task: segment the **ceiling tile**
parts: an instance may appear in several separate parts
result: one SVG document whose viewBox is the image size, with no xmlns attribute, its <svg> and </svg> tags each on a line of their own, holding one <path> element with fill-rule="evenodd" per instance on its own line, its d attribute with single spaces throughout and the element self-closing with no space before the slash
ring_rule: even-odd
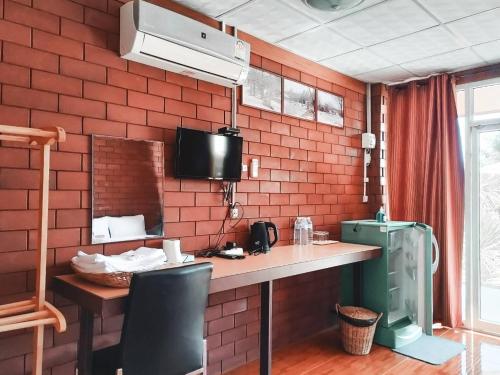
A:
<svg viewBox="0 0 500 375">
<path fill-rule="evenodd" d="M 321 64 L 340 72 L 349 75 L 356 75 L 390 66 L 390 63 L 365 49 L 361 49 L 322 61 Z"/>
<path fill-rule="evenodd" d="M 417 75 L 423 76 L 434 73 L 455 71 L 459 69 L 464 69 L 487 64 L 478 57 L 468 48 L 463 49 L 451 52 L 422 59 L 400 65 L 401 67 Z"/>
<path fill-rule="evenodd" d="M 240 29 L 257 37 L 271 42 L 275 42 L 293 35 L 300 33 L 320 24 L 294 9 L 287 6 L 277 0 L 256 0 L 227 13 L 220 18 L 227 22 L 228 24 L 237 26 Z"/>
<path fill-rule="evenodd" d="M 322 12 L 309 8 L 300 0 L 174 0 L 179 3 L 233 25 L 257 37 L 278 45 L 308 59 L 317 61 L 330 68 L 365 81 L 374 82 L 391 82 L 404 80 L 413 76 L 422 76 L 438 72 L 451 71 L 500 62 L 500 0 L 366 0 L 359 6 L 349 10 L 337 12 Z M 447 24 L 440 26 L 438 20 Z"/>
<path fill-rule="evenodd" d="M 302 33 L 278 43 L 278 45 L 309 59 L 315 61 L 343 54 L 360 48 L 360 46 L 342 37 L 326 27 L 319 27 L 312 30 Z"/>
<path fill-rule="evenodd" d="M 499 0 L 416 0 L 419 2 L 442 22 L 447 22 L 462 18 L 500 6 Z"/>
<path fill-rule="evenodd" d="M 472 48 L 479 56 L 491 64 L 500 62 L 500 40 L 495 41 L 474 46 Z"/>
<path fill-rule="evenodd" d="M 354 41 L 366 46 L 375 44 L 405 35 L 431 27 L 439 23 L 419 6 L 411 0 L 390 0 L 329 23 L 335 30 Z"/>
<path fill-rule="evenodd" d="M 354 77 L 360 80 L 365 82 L 376 83 L 382 82 L 383 83 L 391 83 L 400 82 L 413 77 L 415 75 L 403 69 L 398 66 L 391 66 L 386 68 L 361 74 Z"/>
<path fill-rule="evenodd" d="M 226 0 L 222 1 L 204 0 L 175 0 L 175 2 L 182 4 L 190 8 L 212 17 L 216 17 L 230 10 L 247 2 L 249 0 Z"/>
<path fill-rule="evenodd" d="M 447 25 L 451 30 L 459 35 L 472 44 L 479 44 L 495 40 L 500 39 L 500 7 L 492 10 L 485 12 L 449 23 Z"/>
<path fill-rule="evenodd" d="M 458 39 L 443 26 L 438 26 L 395 39 L 372 46 L 367 49 L 387 59 L 396 64 L 412 61 L 426 57 L 444 53 L 466 47 L 466 43 Z"/>
<path fill-rule="evenodd" d="M 326 12 L 314 9 L 309 7 L 304 4 L 302 0 L 280 0 L 288 5 L 293 7 L 298 10 L 323 23 L 346 16 L 346 15 L 354 13 L 360 10 L 372 6 L 385 0 L 366 0 L 359 5 L 353 8 L 339 11 L 331 12 Z"/>
</svg>

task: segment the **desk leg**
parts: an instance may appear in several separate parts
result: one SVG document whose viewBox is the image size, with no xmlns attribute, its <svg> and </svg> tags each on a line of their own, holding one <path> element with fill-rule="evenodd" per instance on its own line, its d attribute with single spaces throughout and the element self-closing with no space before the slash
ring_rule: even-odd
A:
<svg viewBox="0 0 500 375">
<path fill-rule="evenodd" d="M 93 341 L 94 314 L 91 312 L 83 308 L 80 308 L 80 328 L 78 346 L 77 369 L 77 375 L 92 375 L 92 363 Z"/>
<path fill-rule="evenodd" d="M 353 264 L 353 283 L 354 301 L 354 305 L 357 306 L 361 306 L 362 298 L 362 273 L 361 269 L 362 265 L 361 262 L 358 262 Z"/>
<path fill-rule="evenodd" d="M 271 375 L 272 355 L 272 305 L 273 283 L 272 281 L 261 282 L 261 318 L 260 341 L 260 375 Z"/>
</svg>

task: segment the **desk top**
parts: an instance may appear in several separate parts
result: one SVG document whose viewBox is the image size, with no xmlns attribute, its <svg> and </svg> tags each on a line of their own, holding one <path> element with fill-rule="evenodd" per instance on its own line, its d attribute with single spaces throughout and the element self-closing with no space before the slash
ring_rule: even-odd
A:
<svg viewBox="0 0 500 375">
<path fill-rule="evenodd" d="M 242 260 L 230 260 L 216 257 L 208 258 L 196 258 L 194 263 L 212 262 L 214 266 L 210 288 L 210 293 L 231 289 L 286 277 L 380 257 L 381 252 L 379 247 L 338 242 L 330 245 L 286 246 L 273 247 L 270 253 L 254 256 L 248 256 Z M 121 299 L 128 295 L 129 288 L 113 288 L 98 285 L 82 279 L 74 274 L 55 276 L 53 286 L 54 291 L 75 302 L 96 312 L 100 312 L 105 301 Z"/>
</svg>

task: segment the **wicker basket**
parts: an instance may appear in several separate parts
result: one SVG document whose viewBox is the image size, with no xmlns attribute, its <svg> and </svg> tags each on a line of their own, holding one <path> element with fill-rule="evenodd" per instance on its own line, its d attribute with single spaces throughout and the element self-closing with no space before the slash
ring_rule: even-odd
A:
<svg viewBox="0 0 500 375">
<path fill-rule="evenodd" d="M 341 337 L 343 346 L 346 352 L 356 355 L 366 355 L 370 352 L 377 323 L 382 316 L 382 313 L 378 314 L 370 310 L 359 307 L 345 306 L 343 307 L 337 304 L 336 308 L 339 319 Z"/>
<path fill-rule="evenodd" d="M 101 285 L 118 288 L 124 288 L 129 287 L 133 273 L 129 272 L 100 273 L 84 273 L 75 268 L 71 263 L 72 268 L 78 276 L 84 279 Z"/>
</svg>

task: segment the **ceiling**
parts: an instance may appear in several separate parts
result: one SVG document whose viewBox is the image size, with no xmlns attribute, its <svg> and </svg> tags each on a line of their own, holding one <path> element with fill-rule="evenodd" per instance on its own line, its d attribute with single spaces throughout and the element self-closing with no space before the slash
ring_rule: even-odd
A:
<svg viewBox="0 0 500 375">
<path fill-rule="evenodd" d="M 420 77 L 439 72 L 451 72 L 500 62 L 500 0 L 366 0 L 358 7 L 338 12 L 322 12 L 309 8 L 299 0 L 175 0 L 179 3 L 235 26 L 248 33 L 340 72 L 366 82 L 396 83 L 413 77 Z"/>
</svg>

